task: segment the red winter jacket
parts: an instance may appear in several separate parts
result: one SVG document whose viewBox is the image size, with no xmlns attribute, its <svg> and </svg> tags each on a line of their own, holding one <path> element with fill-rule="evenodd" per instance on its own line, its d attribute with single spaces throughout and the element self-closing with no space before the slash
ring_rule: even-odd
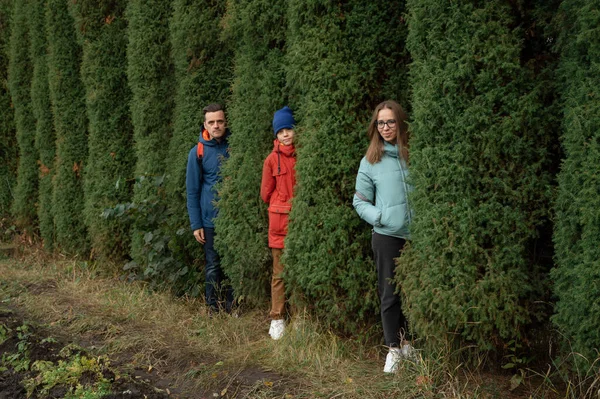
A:
<svg viewBox="0 0 600 399">
<path fill-rule="evenodd" d="M 269 204 L 269 248 L 284 248 L 284 239 L 287 232 L 289 211 L 291 211 L 291 200 L 293 196 L 293 190 L 296 182 L 294 169 L 296 161 L 295 154 L 295 149 L 293 145 L 287 146 L 282 145 L 275 139 L 273 152 L 268 155 L 264 162 L 261 186 L 261 196 L 264 201 Z"/>
</svg>

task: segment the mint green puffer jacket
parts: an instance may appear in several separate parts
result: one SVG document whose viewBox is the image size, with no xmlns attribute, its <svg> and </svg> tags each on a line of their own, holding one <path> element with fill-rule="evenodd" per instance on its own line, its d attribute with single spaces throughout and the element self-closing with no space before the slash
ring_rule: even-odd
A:
<svg viewBox="0 0 600 399">
<path fill-rule="evenodd" d="M 405 161 L 399 158 L 397 146 L 384 142 L 384 153 L 380 162 L 372 165 L 364 157 L 361 161 L 356 181 L 356 192 L 353 199 L 353 205 L 359 216 L 373 227 L 375 232 L 385 235 L 407 239 L 410 239 L 409 225 L 412 218 L 407 195 L 412 188 L 407 184 L 408 170 Z"/>
</svg>

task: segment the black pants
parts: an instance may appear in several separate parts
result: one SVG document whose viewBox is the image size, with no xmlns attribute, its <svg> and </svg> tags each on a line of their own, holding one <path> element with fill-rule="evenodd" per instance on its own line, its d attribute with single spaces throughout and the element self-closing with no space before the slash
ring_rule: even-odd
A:
<svg viewBox="0 0 600 399">
<path fill-rule="evenodd" d="M 393 282 L 395 266 L 396 267 L 394 259 L 398 257 L 405 244 L 405 240 L 400 238 L 384 235 L 373 232 L 372 239 L 372 248 L 378 275 L 378 289 L 381 302 L 381 317 L 384 331 L 385 345 L 392 347 L 398 347 L 400 343 L 400 334 L 406 332 L 407 328 L 407 324 L 406 319 L 401 309 L 401 303 L 400 296 L 395 293 L 396 286 Z"/>
<path fill-rule="evenodd" d="M 204 227 L 206 242 L 204 245 L 205 259 L 205 291 L 206 303 L 213 311 L 217 312 L 223 307 L 221 306 L 223 299 L 225 302 L 225 311 L 231 312 L 233 301 L 233 291 L 230 285 L 223 284 L 226 277 L 221 268 L 220 261 L 220 257 L 214 248 L 215 228 Z"/>
</svg>

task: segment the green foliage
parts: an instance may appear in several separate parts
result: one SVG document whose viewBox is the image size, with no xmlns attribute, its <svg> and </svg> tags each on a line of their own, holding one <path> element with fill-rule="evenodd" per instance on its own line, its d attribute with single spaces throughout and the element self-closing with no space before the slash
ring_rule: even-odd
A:
<svg viewBox="0 0 600 399">
<path fill-rule="evenodd" d="M 14 194 L 14 201 L 12 205 L 12 213 L 18 226 L 29 234 L 33 233 L 37 224 L 36 209 L 35 204 L 37 200 L 38 180 L 37 162 L 38 156 L 35 146 L 35 120 L 32 109 L 31 97 L 32 65 L 29 53 L 29 28 L 27 17 L 29 3 L 25 1 L 20 1 L 13 4 L 12 28 L 10 42 L 10 52 L 8 68 L 8 81 L 14 109 L 14 114 L 19 153 L 19 160 L 17 174 L 17 183 Z M 9 152 L 8 156 L 15 154 Z M 10 124 L 6 127 L 10 129 Z"/>
<path fill-rule="evenodd" d="M 8 85 L 9 45 L 11 9 L 12 0 L 0 0 L 0 218 L 4 218 L 9 217 L 11 204 L 13 200 L 13 192 L 16 181 L 16 175 L 18 159 L 18 149 L 15 130 L 14 113 Z"/>
<path fill-rule="evenodd" d="M 515 389 L 523 383 L 526 377 L 527 369 L 530 369 L 532 358 L 528 358 L 523 352 L 523 344 L 515 340 L 511 340 L 506 344 L 508 353 L 504 356 L 505 362 L 502 367 L 504 370 L 510 370 L 514 373 L 510 380 L 510 389 L 511 391 Z"/>
<path fill-rule="evenodd" d="M 66 253 L 85 254 L 89 248 L 87 234 L 83 216 L 84 202 L 83 184 L 84 164 L 87 158 L 87 122 L 85 104 L 85 91 L 80 77 L 81 47 L 77 42 L 74 21 L 68 10 L 67 2 L 60 0 L 47 0 L 46 25 L 48 41 L 48 59 L 50 92 L 56 136 L 56 154 L 53 203 L 57 246 Z"/>
<path fill-rule="evenodd" d="M 128 274 L 129 279 L 139 279 L 149 281 L 152 286 L 162 286 L 168 288 L 173 288 L 177 291 L 183 291 L 193 296 L 200 295 L 201 289 L 197 282 L 199 278 L 198 271 L 191 267 L 186 253 L 182 252 L 174 243 L 181 242 L 181 237 L 190 230 L 186 228 L 174 226 L 177 220 L 174 214 L 178 209 L 168 205 L 167 196 L 164 185 L 164 176 L 154 177 L 141 176 L 136 179 L 136 185 L 154 186 L 155 190 L 148 198 L 139 202 L 122 203 L 104 210 L 102 217 L 123 224 L 135 224 L 144 234 L 139 257 L 125 264 L 124 269 Z"/>
<path fill-rule="evenodd" d="M 285 42 L 287 1 L 247 0 L 229 3 L 224 22 L 223 38 L 234 47 L 234 78 L 227 116 L 232 133 L 229 139 L 231 155 L 223 167 L 224 180 L 220 187 L 219 216 L 216 220 L 216 246 L 221 256 L 223 268 L 230 279 L 237 297 L 256 302 L 269 297 L 268 287 L 272 270 L 267 238 L 268 227 L 267 208 L 260 197 L 260 189 L 263 161 L 273 147 L 273 137 L 271 123 L 274 111 L 286 104 L 283 88 L 285 84 Z"/>
<path fill-rule="evenodd" d="M 134 133 L 134 148 L 137 159 L 134 172 L 134 176 L 161 176 L 165 173 L 168 144 L 172 134 L 171 122 L 174 103 L 174 84 L 173 67 L 170 57 L 169 27 L 168 23 L 172 13 L 171 1 L 155 0 L 133 0 L 128 3 L 126 15 L 129 22 L 127 56 L 128 66 L 127 71 L 128 81 L 132 94 L 131 111 Z M 143 263 L 144 256 L 143 252 L 145 231 L 137 224 L 133 226 L 132 236 L 131 255 L 136 262 Z M 133 200 L 137 203 L 144 201 L 154 202 L 156 193 L 153 185 L 144 183 L 134 186 Z"/>
<path fill-rule="evenodd" d="M 31 86 L 31 95 L 32 109 L 36 122 L 35 146 L 39 154 L 39 183 L 38 214 L 40 235 L 46 249 L 51 250 L 54 243 L 54 221 L 52 201 L 53 195 L 53 184 L 55 149 L 55 136 L 53 123 L 48 80 L 47 45 L 45 23 L 46 0 L 31 0 L 29 15 L 31 47 L 30 51 L 33 68 L 33 74 Z"/>
<path fill-rule="evenodd" d="M 16 352 L 12 353 L 3 353 L 0 362 L 0 366 L 9 367 L 17 372 L 28 370 L 31 362 L 29 358 L 29 350 L 31 346 L 32 335 L 32 331 L 29 324 L 25 323 L 17 327 L 16 327 L 14 331 L 8 327 L 4 326 L 3 336 L 4 340 L 15 337 L 18 341 L 16 345 Z"/>
<path fill-rule="evenodd" d="M 127 22 L 124 16 L 127 1 L 113 1 L 81 0 L 72 3 L 71 7 L 74 14 L 78 33 L 83 43 L 83 51 L 81 73 L 86 92 L 86 107 L 89 120 L 89 153 L 85 170 L 85 219 L 91 242 L 93 253 L 100 258 L 118 260 L 123 259 L 128 254 L 130 240 L 128 224 L 99 217 L 104 208 L 131 200 L 131 185 L 124 183 L 132 174 L 135 158 L 133 147 L 133 129 L 129 112 L 131 95 L 126 74 Z"/>
<path fill-rule="evenodd" d="M 174 10 L 170 25 L 172 52 L 177 84 L 175 102 L 173 136 L 170 142 L 167 169 L 167 187 L 169 206 L 174 218 L 171 223 L 176 231 L 183 228 L 187 234 L 179 235 L 172 235 L 174 239 L 170 244 L 174 250 L 186 258 L 189 265 L 202 258 L 201 247 L 193 237 L 189 227 L 189 221 L 186 204 L 186 189 L 185 185 L 187 158 L 190 149 L 197 143 L 204 119 L 202 109 L 207 104 L 216 102 L 224 104 L 228 91 L 231 72 L 231 54 L 219 39 L 220 26 L 217 22 L 224 12 L 225 1 L 199 1 L 175 0 L 173 6 Z"/>
<path fill-rule="evenodd" d="M 51 389 L 57 386 L 62 386 L 67 388 L 66 398 L 100 398 L 110 393 L 110 388 L 111 384 L 110 380 L 104 377 L 103 373 L 107 371 L 109 367 L 109 361 L 106 356 L 94 357 L 88 357 L 77 354 L 66 360 L 60 360 L 56 363 L 49 361 L 39 360 L 32 363 L 31 368 L 36 375 L 22 382 L 29 398 L 34 392 L 42 397 L 46 396 L 50 393 Z M 81 385 L 82 376 L 88 381 L 93 380 L 93 387 L 85 387 Z"/>
<path fill-rule="evenodd" d="M 11 329 L 7 326 L 3 324 L 0 324 L 0 345 L 1 345 L 9 338 L 9 334 L 11 331 Z"/>
<path fill-rule="evenodd" d="M 564 0 L 557 18 L 562 30 L 557 47 L 561 56 L 559 74 L 563 112 L 561 141 L 565 154 L 558 179 L 559 187 L 555 206 L 556 214 L 554 234 L 556 267 L 551 274 L 555 282 L 554 292 L 558 299 L 553 320 L 563 333 L 572 350 L 585 356 L 590 363 L 597 359 L 600 345 L 600 310 L 598 306 L 600 299 L 600 207 L 600 73 L 600 18 L 599 1 Z"/>
<path fill-rule="evenodd" d="M 378 303 L 376 280 L 369 242 L 369 229 L 359 219 L 351 205 L 359 162 L 367 147 L 366 124 L 374 107 L 388 95 L 406 104 L 405 89 L 400 90 L 398 81 L 390 76 L 404 68 L 405 56 L 403 51 L 406 28 L 402 22 L 403 4 L 380 1 L 366 2 L 356 0 L 343 3 L 292 1 L 288 10 L 289 28 L 286 59 L 288 89 L 300 123 L 298 131 L 297 172 L 298 185 L 292 211 L 283 262 L 286 266 L 285 279 L 296 300 L 309 305 L 320 319 L 331 326 L 347 331 L 354 331 L 377 313 Z"/>
<path fill-rule="evenodd" d="M 522 56 L 526 30 L 519 23 L 521 9 L 513 9 L 511 2 L 474 2 L 444 3 L 420 0 L 408 2 L 409 30 L 407 45 L 413 59 L 410 73 L 413 95 L 411 154 L 412 182 L 415 188 L 411 201 L 415 214 L 412 227 L 412 243 L 399 260 L 397 280 L 405 295 L 409 319 L 417 333 L 434 343 L 446 339 L 471 341 L 486 349 L 521 336 L 523 329 L 537 316 L 534 302 L 542 298 L 540 286 L 545 277 L 531 257 L 540 226 L 548 219 L 551 176 L 548 171 L 549 159 L 547 152 L 554 138 L 548 134 L 556 120 L 545 103 L 548 83 L 535 74 L 535 66 Z"/>
</svg>

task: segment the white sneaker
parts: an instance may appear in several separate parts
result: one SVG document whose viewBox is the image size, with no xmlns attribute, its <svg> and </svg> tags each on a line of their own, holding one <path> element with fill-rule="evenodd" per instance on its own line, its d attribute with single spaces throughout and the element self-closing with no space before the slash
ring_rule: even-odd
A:
<svg viewBox="0 0 600 399">
<path fill-rule="evenodd" d="M 269 334 L 273 340 L 278 340 L 283 336 L 285 329 L 285 322 L 282 318 L 278 320 L 272 320 L 270 325 Z"/>
<path fill-rule="evenodd" d="M 402 358 L 402 351 L 398 348 L 394 347 L 390 348 L 386 358 L 384 369 L 384 373 L 394 373 L 398 370 L 398 365 Z"/>
</svg>

